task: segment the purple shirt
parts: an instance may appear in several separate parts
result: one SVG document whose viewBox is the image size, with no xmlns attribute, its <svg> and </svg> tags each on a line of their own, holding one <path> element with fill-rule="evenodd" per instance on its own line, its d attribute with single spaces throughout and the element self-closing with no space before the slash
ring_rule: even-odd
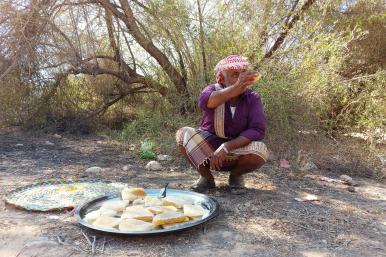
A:
<svg viewBox="0 0 386 257">
<path fill-rule="evenodd" d="M 244 93 L 239 96 L 239 100 L 236 107 L 235 113 L 233 119 L 231 113 L 230 106 L 228 102 L 225 103 L 225 115 L 224 128 L 226 137 L 235 138 L 239 136 L 243 136 L 253 141 L 260 141 L 264 138 L 265 132 L 265 120 L 263 108 L 259 94 L 249 89 L 247 89 Z M 201 120 L 200 129 L 215 134 L 214 121 L 214 108 L 208 108 L 207 105 L 209 98 L 212 92 L 215 91 L 215 85 L 208 85 L 201 93 L 198 100 L 198 105 L 204 113 Z"/>
</svg>

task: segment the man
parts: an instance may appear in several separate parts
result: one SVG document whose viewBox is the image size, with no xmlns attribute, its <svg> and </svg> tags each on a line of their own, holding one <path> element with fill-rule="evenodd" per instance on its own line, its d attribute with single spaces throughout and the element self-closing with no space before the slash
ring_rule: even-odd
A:
<svg viewBox="0 0 386 257">
<path fill-rule="evenodd" d="M 215 69 L 217 83 L 207 86 L 201 93 L 198 100 L 198 105 L 203 113 L 199 130 L 188 127 L 181 128 L 177 131 L 176 138 L 180 150 L 184 156 L 199 172 L 200 177 L 191 187 L 192 191 L 203 192 L 216 186 L 211 170 L 230 170 L 229 183 L 231 194 L 243 194 L 246 190 L 243 175 L 261 167 L 267 161 L 268 155 L 267 149 L 263 141 L 265 130 L 265 121 L 262 104 L 259 95 L 247 87 L 254 83 L 259 74 L 255 72 L 247 72 L 249 64 L 242 56 L 230 55 L 218 63 Z"/>
</svg>

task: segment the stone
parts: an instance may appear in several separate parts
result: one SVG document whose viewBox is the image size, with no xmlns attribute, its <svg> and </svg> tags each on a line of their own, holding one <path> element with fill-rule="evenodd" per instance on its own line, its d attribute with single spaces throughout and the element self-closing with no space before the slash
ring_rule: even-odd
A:
<svg viewBox="0 0 386 257">
<path fill-rule="evenodd" d="M 108 141 L 112 139 L 108 136 L 103 134 L 99 136 L 103 138 L 103 139 Z"/>
<path fill-rule="evenodd" d="M 340 179 L 340 183 L 346 184 L 350 186 L 358 186 L 359 184 L 353 180 L 350 176 L 346 175 L 342 175 L 338 178 Z"/>
<path fill-rule="evenodd" d="M 131 167 L 133 165 L 124 165 L 122 168 L 123 171 L 128 171 Z"/>
<path fill-rule="evenodd" d="M 46 142 L 45 140 L 45 145 L 54 146 L 55 144 L 54 143 L 47 140 Z"/>
<path fill-rule="evenodd" d="M 59 139 L 63 137 L 62 136 L 58 134 L 55 134 L 52 136 Z"/>
<path fill-rule="evenodd" d="M 102 171 L 102 168 L 101 167 L 93 166 L 95 167 L 91 167 L 87 168 L 85 172 L 90 173 L 98 173 Z"/>
<path fill-rule="evenodd" d="M 159 162 L 155 161 L 149 161 L 151 162 L 147 163 L 146 168 L 148 170 L 161 170 L 162 168 L 161 164 Z"/>
<path fill-rule="evenodd" d="M 19 143 L 19 144 L 14 145 L 17 147 L 21 147 L 25 145 Z"/>
<path fill-rule="evenodd" d="M 352 183 L 353 180 L 350 176 L 346 175 L 342 175 L 339 177 L 343 182 Z"/>
<path fill-rule="evenodd" d="M 306 195 L 300 198 L 294 198 L 296 201 L 301 202 L 313 201 L 317 201 L 319 200 L 317 196 L 312 194 L 306 194 Z"/>
<path fill-rule="evenodd" d="M 172 160 L 172 157 L 168 155 L 163 155 L 161 154 L 157 156 L 157 160 L 162 161 L 168 161 Z"/>
</svg>

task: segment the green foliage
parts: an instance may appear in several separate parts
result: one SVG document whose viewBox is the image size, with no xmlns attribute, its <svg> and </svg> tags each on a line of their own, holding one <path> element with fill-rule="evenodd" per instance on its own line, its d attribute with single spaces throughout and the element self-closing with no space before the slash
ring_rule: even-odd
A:
<svg viewBox="0 0 386 257">
<path fill-rule="evenodd" d="M 152 142 L 147 140 L 145 141 L 141 141 L 140 156 L 143 159 L 148 159 L 146 160 L 155 159 L 157 155 L 153 151 L 153 147 L 156 145 Z"/>
<path fill-rule="evenodd" d="M 183 116 L 170 112 L 163 114 L 148 109 L 146 110 L 141 109 L 139 112 L 137 117 L 131 121 L 127 122 L 122 130 L 109 130 L 105 132 L 109 133 L 114 138 L 129 145 L 141 145 L 140 154 L 142 158 L 148 155 L 147 153 L 143 155 L 141 154 L 147 151 L 150 152 L 149 157 L 152 153 L 156 152 L 164 154 L 176 154 L 177 152 L 175 138 L 175 134 L 178 129 L 184 126 L 189 126 L 196 127 L 198 118 L 196 115 Z"/>
<path fill-rule="evenodd" d="M 23 83 L 20 79 L 16 74 L 10 74 L 1 81 L 0 79 L 0 127 L 10 125 L 20 125 L 25 118 L 28 117 L 28 106 L 31 102 L 31 98 L 30 96 L 31 92 L 31 88 L 29 84 Z"/>
</svg>

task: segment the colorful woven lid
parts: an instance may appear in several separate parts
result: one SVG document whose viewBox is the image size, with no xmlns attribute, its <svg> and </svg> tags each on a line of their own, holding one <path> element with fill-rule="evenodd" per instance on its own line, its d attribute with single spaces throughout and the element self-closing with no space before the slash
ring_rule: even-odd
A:
<svg viewBox="0 0 386 257">
<path fill-rule="evenodd" d="M 52 179 L 50 180 L 36 182 L 32 184 L 18 188 L 9 192 L 5 199 L 6 203 L 22 209 L 36 211 L 57 211 L 69 208 L 75 208 L 75 207 L 98 197 L 114 193 L 119 193 L 126 185 L 122 183 L 108 182 L 92 180 L 68 179 Z"/>
</svg>

